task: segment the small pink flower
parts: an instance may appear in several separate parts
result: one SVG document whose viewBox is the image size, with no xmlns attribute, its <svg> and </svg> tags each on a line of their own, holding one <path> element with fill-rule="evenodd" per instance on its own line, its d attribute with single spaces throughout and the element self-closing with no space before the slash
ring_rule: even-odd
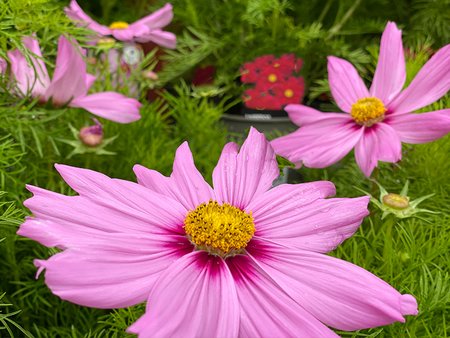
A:
<svg viewBox="0 0 450 338">
<path fill-rule="evenodd" d="M 23 96 L 30 95 L 35 98 L 39 98 L 41 102 L 51 101 L 56 106 L 61 106 L 67 104 L 71 107 L 82 108 L 98 116 L 120 123 L 129 123 L 140 119 L 139 109 L 141 104 L 136 100 L 115 92 L 101 92 L 88 95 L 87 92 L 95 80 L 95 76 L 88 74 L 86 70 L 86 65 L 82 56 L 82 51 L 75 41 L 69 41 L 62 35 L 58 42 L 58 48 L 55 71 L 51 80 L 42 57 L 38 41 L 33 37 L 23 37 L 24 46 L 35 55 L 30 56 L 32 66 L 28 62 L 24 55 L 18 50 L 7 52 L 11 65 L 11 72 L 15 80 L 19 95 Z"/>
<path fill-rule="evenodd" d="M 108 27 L 97 23 L 84 12 L 75 0 L 71 0 L 70 5 L 65 10 L 66 14 L 80 25 L 92 30 L 99 36 L 112 36 L 119 41 L 130 42 L 136 42 L 143 43 L 151 41 L 161 46 L 168 48 L 175 48 L 176 44 L 176 36 L 170 32 L 163 31 L 162 28 L 168 25 L 172 20 L 173 16 L 172 7 L 169 3 L 157 11 L 131 24 L 124 22 L 114 22 Z"/>
<path fill-rule="evenodd" d="M 296 132 L 271 141 L 276 153 L 295 163 L 315 168 L 323 168 L 333 164 L 340 160 L 354 148 L 356 161 L 366 176 L 370 176 L 378 161 L 395 162 L 401 160 L 401 143 L 423 143 L 435 140 L 450 132 L 450 108 L 422 114 L 410 113 L 434 102 L 446 94 L 450 87 L 450 45 L 441 48 L 422 68 L 408 87 L 402 91 L 406 75 L 401 33 L 394 23 L 389 22 L 382 36 L 378 63 L 370 90 L 368 90 L 354 67 L 347 61 L 334 57 L 328 57 L 329 82 L 332 94 L 338 106 L 346 113 L 324 113 L 302 105 L 288 105 L 286 109 L 292 121 L 301 127 Z"/>
<path fill-rule="evenodd" d="M 168 177 L 139 165 L 134 168 L 139 183 L 110 178 L 94 171 L 61 165 L 55 166 L 64 179 L 79 195 L 67 196 L 31 186 L 27 188 L 35 195 L 23 203 L 34 213 L 20 227 L 18 234 L 31 238 L 49 247 L 56 247 L 63 250 L 48 259 L 34 261 L 40 272 L 45 269 L 45 281 L 53 293 L 66 300 L 82 305 L 103 308 L 126 307 L 148 300 L 146 313 L 128 330 L 142 337 L 287 337 L 339 337 L 325 325 L 344 330 L 354 330 L 385 325 L 396 321 L 405 322 L 404 315 L 417 313 L 417 303 L 413 296 L 400 294 L 385 282 L 358 266 L 324 254 L 332 250 L 355 232 L 368 212 L 369 197 L 325 199 L 335 194 L 334 184 L 326 181 L 271 187 L 279 172 L 274 152 L 263 135 L 252 128 L 240 151 L 235 143 L 227 143 L 212 176 L 213 188 L 208 184 L 196 168 L 188 144 L 184 142 L 176 152 L 172 175 Z"/>
</svg>

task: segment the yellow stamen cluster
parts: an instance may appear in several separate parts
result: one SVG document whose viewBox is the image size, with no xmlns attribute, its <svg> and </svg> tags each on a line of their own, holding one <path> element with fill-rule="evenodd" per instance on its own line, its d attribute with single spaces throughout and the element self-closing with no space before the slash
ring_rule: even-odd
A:
<svg viewBox="0 0 450 338">
<path fill-rule="evenodd" d="M 382 200 L 383 204 L 394 209 L 401 210 L 403 210 L 409 207 L 409 201 L 408 197 L 393 193 L 388 193 L 387 195 L 383 196 Z"/>
<path fill-rule="evenodd" d="M 242 253 L 244 249 L 255 233 L 255 227 L 252 215 L 245 212 L 236 207 L 226 203 L 221 205 L 217 202 L 212 200 L 207 203 L 200 204 L 196 209 L 189 212 L 184 221 L 184 228 L 188 237 L 198 250 L 205 250 L 211 254 L 220 256 L 224 258 Z"/>
<path fill-rule="evenodd" d="M 268 79 L 269 82 L 273 83 L 277 81 L 277 76 L 274 74 L 269 74 L 267 79 Z"/>
<path fill-rule="evenodd" d="M 129 24 L 126 22 L 122 21 L 118 21 L 110 24 L 109 27 L 111 29 L 125 29 L 129 27 Z"/>
<path fill-rule="evenodd" d="M 375 97 L 370 97 L 366 98 L 360 99 L 352 105 L 350 113 L 356 123 L 369 127 L 383 120 L 385 115 L 386 109 L 382 101 Z"/>
<path fill-rule="evenodd" d="M 294 96 L 294 94 L 293 90 L 289 89 L 286 89 L 284 92 L 284 96 L 288 98 L 290 98 Z"/>
</svg>

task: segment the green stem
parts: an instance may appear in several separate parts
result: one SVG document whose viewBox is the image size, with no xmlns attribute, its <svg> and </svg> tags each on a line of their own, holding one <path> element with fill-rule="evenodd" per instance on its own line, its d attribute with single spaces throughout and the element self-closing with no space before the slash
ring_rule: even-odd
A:
<svg viewBox="0 0 450 338">
<path fill-rule="evenodd" d="M 278 31 L 279 13 L 278 9 L 275 9 L 272 15 L 272 40 L 276 41 L 276 39 Z"/>
<path fill-rule="evenodd" d="M 377 184 L 376 183 L 377 180 L 379 175 L 379 171 L 378 167 L 375 167 L 372 174 L 371 181 L 371 191 L 370 191 L 372 196 L 376 196 L 378 193 L 378 188 L 379 188 Z"/>
<path fill-rule="evenodd" d="M 393 270 L 393 266 L 392 262 L 389 262 L 389 259 L 392 259 L 393 255 L 392 254 L 393 249 L 392 246 L 393 241 L 392 240 L 392 234 L 393 226 L 395 222 L 395 217 L 391 215 L 389 215 L 385 221 L 382 226 L 382 228 L 384 231 L 384 238 L 383 257 L 383 261 L 385 265 L 390 276 L 392 276 Z"/>
<path fill-rule="evenodd" d="M 356 0 L 353 5 L 349 8 L 340 21 L 330 28 L 329 33 L 326 39 L 329 39 L 338 33 L 348 20 L 353 14 L 356 9 L 360 4 L 362 0 Z"/>
<path fill-rule="evenodd" d="M 334 0 L 328 0 L 321 13 L 318 19 L 318 22 L 322 22 L 329 10 L 333 1 Z"/>
</svg>

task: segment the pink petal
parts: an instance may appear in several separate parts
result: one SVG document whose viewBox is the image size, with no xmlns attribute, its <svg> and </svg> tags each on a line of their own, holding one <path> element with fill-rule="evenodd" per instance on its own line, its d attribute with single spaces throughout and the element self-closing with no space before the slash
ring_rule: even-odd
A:
<svg viewBox="0 0 450 338">
<path fill-rule="evenodd" d="M 120 41 L 128 42 L 129 41 L 133 41 L 134 38 L 137 32 L 130 27 L 129 27 L 125 29 L 113 29 L 111 35 L 112 33 L 113 37 Z"/>
<path fill-rule="evenodd" d="M 216 198 L 214 196 L 214 192 L 198 170 L 195 165 L 192 153 L 187 142 L 185 142 L 179 146 L 176 152 L 173 167 L 173 171 L 170 177 L 171 180 L 176 187 L 178 192 L 178 200 L 189 210 L 193 210 L 200 204 Z"/>
<path fill-rule="evenodd" d="M 450 88 L 450 44 L 442 48 L 437 52 L 433 56 L 422 68 L 407 88 L 394 99 L 388 106 L 388 110 L 395 114 L 401 114 L 411 112 L 426 106 L 436 101 L 446 94 Z"/>
<path fill-rule="evenodd" d="M 392 115 L 385 122 L 395 129 L 402 142 L 415 144 L 418 143 L 424 143 L 433 141 L 446 135 L 450 132 L 450 109 L 444 109 L 442 110 L 418 114 L 412 114 Z"/>
<path fill-rule="evenodd" d="M 21 40 L 23 40 L 24 46 L 30 51 L 37 57 L 31 56 L 31 61 L 33 62 L 34 70 L 35 74 L 37 74 L 37 80 L 32 91 L 33 95 L 35 96 L 44 94 L 46 87 L 50 84 L 50 80 L 46 66 L 42 58 L 42 55 L 38 41 L 35 37 L 25 37 Z"/>
<path fill-rule="evenodd" d="M 347 114 L 322 113 L 324 117 L 314 123 L 309 124 L 292 133 L 273 140 L 271 144 L 277 154 L 284 157 L 297 164 L 303 164 L 308 167 L 317 168 L 324 168 L 337 162 L 347 155 L 359 140 L 362 134 L 362 128 L 354 123 L 353 119 Z"/>
<path fill-rule="evenodd" d="M 332 56 L 328 56 L 328 73 L 329 83 L 332 95 L 338 106 L 345 112 L 350 112 L 352 104 L 353 104 L 359 99 L 369 97 L 370 95 L 363 81 L 352 64 L 345 60 Z"/>
<path fill-rule="evenodd" d="M 48 247 L 56 247 L 60 249 L 65 249 L 71 246 L 75 246 L 79 243 L 83 243 L 86 238 L 91 238 L 97 234 L 101 234 L 105 232 L 90 227 L 74 226 L 66 226 L 61 222 L 56 222 L 51 220 L 29 217 L 27 217 L 24 223 L 23 222 L 17 232 L 18 235 L 29 238 L 42 244 Z"/>
<path fill-rule="evenodd" d="M 370 177 L 373 170 L 377 165 L 379 161 L 389 162 L 393 163 L 398 162 L 401 158 L 401 142 L 399 136 L 395 130 L 385 123 L 379 123 L 369 128 L 364 128 L 364 132 L 363 135 L 355 147 L 355 154 L 356 162 L 367 177 Z"/>
<path fill-rule="evenodd" d="M 96 76 L 92 75 L 87 73 L 86 76 L 86 88 L 88 91 L 96 80 Z"/>
<path fill-rule="evenodd" d="M 80 96 L 84 96 L 87 92 L 86 79 L 86 65 L 83 59 L 82 52 L 78 44 L 75 40 L 69 41 L 63 36 L 60 36 L 58 43 L 58 48 L 55 71 L 51 83 L 46 92 L 46 99 L 49 100 L 51 98 L 54 104 L 58 105 L 62 105 L 67 103 L 71 100 Z"/>
<path fill-rule="evenodd" d="M 239 337 L 245 338 L 264 337 L 332 337 L 334 338 L 339 337 L 334 332 L 321 323 L 284 292 L 251 259 L 247 256 L 240 255 L 234 257 L 227 262 L 233 275 L 236 285 L 237 293 L 240 305 L 240 322 Z"/>
<path fill-rule="evenodd" d="M 316 318 L 325 324 L 338 329 L 350 331 L 387 325 L 396 321 L 405 322 L 404 315 L 417 315 L 417 303 L 413 296 L 400 294 L 388 284 L 369 272 L 357 266 L 339 259 L 322 254 L 300 250 L 272 244 L 255 242 L 254 246 L 249 250 L 251 254 L 265 272 L 291 297 Z"/>
<path fill-rule="evenodd" d="M 8 54 L 11 64 L 11 71 L 21 95 L 26 95 L 29 93 L 34 97 L 42 97 L 49 85 L 50 81 L 46 66 L 42 59 L 42 55 L 38 41 L 35 37 L 24 37 L 22 40 L 25 47 L 32 53 L 30 56 L 30 60 L 32 64 L 29 64 L 26 58 L 19 50 L 9 51 Z"/>
<path fill-rule="evenodd" d="M 218 201 L 231 204 L 239 208 L 244 209 L 251 201 L 254 198 L 268 190 L 272 185 L 273 181 L 278 177 L 279 171 L 274 151 L 266 139 L 264 135 L 252 127 L 247 138 L 244 142 L 238 154 L 237 151 L 237 146 L 230 143 L 224 147 L 223 151 L 218 163 L 213 172 L 213 182 L 216 195 Z"/>
<path fill-rule="evenodd" d="M 196 167 L 188 143 L 184 142 L 177 150 L 175 157 L 172 176 L 168 177 L 164 176 L 157 171 L 151 170 L 139 165 L 135 165 L 133 169 L 137 177 L 140 184 L 156 192 L 170 197 L 176 200 L 184 206 L 188 210 L 193 210 L 200 204 L 215 199 L 214 193 L 210 186 L 204 179 Z"/>
<path fill-rule="evenodd" d="M 394 22 L 388 22 L 381 39 L 379 56 L 377 66 L 370 91 L 371 96 L 377 97 L 383 101 L 386 106 L 402 89 L 406 79 L 406 72 L 404 55 L 402 41 L 402 32 L 399 30 Z"/>
<path fill-rule="evenodd" d="M 170 177 L 167 177 L 155 170 L 149 169 L 141 165 L 136 165 L 132 168 L 137 178 L 139 184 L 158 193 L 174 198 L 177 201 L 179 193 L 176 187 Z"/>
<path fill-rule="evenodd" d="M 233 201 L 237 198 L 234 197 L 235 192 L 234 190 L 236 178 L 234 174 L 237 170 L 237 162 L 236 162 L 238 154 L 239 146 L 233 142 L 228 142 L 224 147 L 216 167 L 213 172 L 213 183 L 216 194 L 221 201 Z"/>
<path fill-rule="evenodd" d="M 99 93 L 91 94 L 87 96 L 77 97 L 71 101 L 69 105 L 72 107 L 82 108 L 96 115 L 115 122 L 124 123 L 130 123 L 139 120 L 141 116 L 139 112 L 141 105 L 136 99 L 130 98 L 115 92 L 101 92 Z"/>
<path fill-rule="evenodd" d="M 55 167 L 68 185 L 82 196 L 98 202 L 104 205 L 111 203 L 114 207 L 118 209 L 122 207 L 127 208 L 131 208 L 138 212 L 151 213 L 157 210 L 157 215 L 153 215 L 150 221 L 160 225 L 167 225 L 169 228 L 177 229 L 179 224 L 179 220 L 185 217 L 186 211 L 179 203 L 172 199 L 156 193 L 136 183 L 124 180 L 116 179 L 112 179 L 105 175 L 92 170 L 73 167 L 65 165 L 55 164 Z"/>
<path fill-rule="evenodd" d="M 98 23 L 88 16 L 81 8 L 77 3 L 76 0 L 71 0 L 70 5 L 64 9 L 67 16 L 71 19 L 78 22 L 79 26 L 85 27 L 91 30 L 96 32 L 101 35 L 111 35 L 111 30 L 107 27 Z"/>
<path fill-rule="evenodd" d="M 128 329 L 128 332 L 138 334 L 139 338 L 156 337 L 174 337 L 181 336 L 186 338 L 203 337 L 238 337 L 239 321 L 239 305 L 233 280 L 230 272 L 225 263 L 222 259 L 200 251 L 196 251 L 181 258 L 169 267 L 161 276 L 151 291 L 147 305 L 146 313 Z"/>
<path fill-rule="evenodd" d="M 369 214 L 367 207 L 370 197 L 350 198 L 341 198 L 323 199 L 335 194 L 335 187 L 331 182 L 323 181 L 293 185 L 283 184 L 272 189 L 253 201 L 246 209 L 247 213 L 251 211 L 255 222 L 256 231 L 255 237 L 272 240 L 292 247 L 319 252 L 327 252 L 333 250 L 346 239 L 352 236 L 362 222 L 363 218 Z"/>
<path fill-rule="evenodd" d="M 341 113 L 324 113 L 317 110 L 308 106 L 303 105 L 299 104 L 289 104 L 284 108 L 292 122 L 299 126 L 303 126 L 309 124 L 332 117 L 336 118 L 340 118 L 348 120 L 348 116 Z"/>
<path fill-rule="evenodd" d="M 2 75 L 6 72 L 8 64 L 7 64 L 6 60 L 0 57 L 0 76 L 4 76 Z"/>
<path fill-rule="evenodd" d="M 144 25 L 151 29 L 159 29 L 164 27 L 172 21 L 173 17 L 173 8 L 171 4 L 167 3 L 163 7 L 151 14 L 141 19 L 130 25 L 131 26 L 140 25 Z"/>
<path fill-rule="evenodd" d="M 77 190 L 82 192 L 81 196 L 66 196 L 28 185 L 28 189 L 35 195 L 23 203 L 37 218 L 63 224 L 69 227 L 83 231 L 87 228 L 110 232 L 153 233 L 157 234 L 178 233 L 185 233 L 181 227 L 187 211 L 177 202 L 172 199 L 156 193 L 136 184 L 119 180 L 112 180 L 107 177 L 89 170 L 73 168 L 63 169 L 59 167 L 60 172 L 64 171 L 64 178 Z"/>
<path fill-rule="evenodd" d="M 158 30 L 152 30 L 147 33 L 139 35 L 136 40 L 138 42 L 143 43 L 151 41 L 162 47 L 173 49 L 176 47 L 176 35 L 170 32 L 168 32 L 157 29 Z"/>
<path fill-rule="evenodd" d="M 74 247 L 51 257 L 47 261 L 35 260 L 35 264 L 42 272 L 42 268 L 46 268 L 45 281 L 52 292 L 63 299 L 80 305 L 101 308 L 114 308 L 131 306 L 142 302 L 147 299 L 151 289 L 161 274 L 175 261 L 192 250 L 192 246 L 188 242 L 184 236 L 173 236 L 167 235 L 161 236 L 141 234 L 137 235 L 122 233 L 98 233 L 87 236 Z"/>
</svg>

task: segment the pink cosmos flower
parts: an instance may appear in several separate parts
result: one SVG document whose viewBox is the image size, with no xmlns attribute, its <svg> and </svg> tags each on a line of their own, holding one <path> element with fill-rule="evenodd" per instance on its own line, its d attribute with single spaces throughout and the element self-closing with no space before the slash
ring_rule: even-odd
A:
<svg viewBox="0 0 450 338">
<path fill-rule="evenodd" d="M 136 100 L 115 92 L 101 92 L 88 95 L 87 92 L 95 80 L 94 76 L 87 73 L 85 64 L 79 47 L 74 40 L 70 42 L 62 35 L 58 42 L 58 48 L 55 71 L 51 80 L 44 62 L 42 56 L 38 41 L 33 37 L 26 37 L 22 39 L 26 48 L 35 55 L 30 56 L 32 64 L 28 63 L 26 58 L 20 50 L 9 51 L 8 55 L 11 65 L 11 72 L 15 80 L 19 95 L 24 96 L 29 94 L 43 102 L 51 101 L 56 106 L 61 106 L 67 104 L 71 107 L 82 108 L 98 116 L 120 123 L 128 123 L 140 119 L 139 109 L 141 104 Z"/>
<path fill-rule="evenodd" d="M 28 185 L 34 196 L 23 203 L 34 213 L 20 227 L 18 234 L 31 238 L 49 247 L 57 247 L 63 251 L 45 260 L 34 260 L 39 273 L 45 268 L 45 281 L 53 293 L 68 301 L 87 306 L 102 308 L 126 307 L 148 300 L 147 312 L 128 330 L 141 338 L 178 336 L 189 337 L 338 337 L 327 325 L 343 330 L 354 330 L 384 325 L 397 321 L 404 322 L 404 315 L 417 313 L 417 302 L 412 295 L 402 295 L 386 283 L 362 268 L 324 254 L 333 249 L 355 232 L 368 212 L 369 197 L 351 198 L 325 198 L 336 194 L 332 182 L 322 181 L 294 185 L 284 184 L 271 189 L 272 182 L 279 174 L 274 152 L 262 133 L 252 129 L 239 152 L 236 143 L 226 144 L 213 174 L 214 189 L 204 179 L 195 166 L 188 144 L 184 142 L 176 152 L 172 174 L 169 178 L 139 165 L 134 168 L 139 183 L 110 178 L 94 171 L 61 165 L 55 167 L 65 180 L 79 195 L 67 196 Z"/>
<path fill-rule="evenodd" d="M 131 24 L 124 22 L 113 22 L 109 27 L 99 24 L 87 15 L 81 8 L 75 0 L 71 0 L 69 7 L 65 8 L 66 14 L 73 20 L 93 31 L 99 36 L 112 36 L 119 41 L 130 42 L 136 42 L 143 43 L 151 41 L 161 46 L 168 48 L 175 48 L 176 44 L 176 36 L 172 33 L 161 30 L 170 23 L 173 17 L 172 7 L 169 3 L 157 11 Z"/>
<path fill-rule="evenodd" d="M 435 140 L 450 132 L 450 108 L 422 114 L 410 113 L 434 102 L 446 94 L 450 87 L 450 44 L 443 47 L 426 63 L 406 89 L 402 90 L 406 78 L 405 63 L 401 36 L 401 32 L 393 22 L 389 22 L 382 36 L 378 63 L 370 90 L 368 90 L 354 67 L 347 61 L 334 57 L 328 57 L 328 69 L 331 92 L 338 106 L 347 114 L 337 113 L 323 113 L 303 105 L 288 105 L 286 109 L 292 121 L 301 127 L 296 132 L 271 141 L 276 153 L 299 165 L 303 164 L 308 167 L 323 168 L 335 163 L 341 159 L 355 147 L 355 160 L 366 176 L 370 176 L 378 161 L 395 162 L 401 160 L 401 143 L 423 143 Z"/>
<path fill-rule="evenodd" d="M 0 57 L 0 76 L 4 74 L 6 72 L 7 68 L 7 63 L 4 59 Z"/>
</svg>

